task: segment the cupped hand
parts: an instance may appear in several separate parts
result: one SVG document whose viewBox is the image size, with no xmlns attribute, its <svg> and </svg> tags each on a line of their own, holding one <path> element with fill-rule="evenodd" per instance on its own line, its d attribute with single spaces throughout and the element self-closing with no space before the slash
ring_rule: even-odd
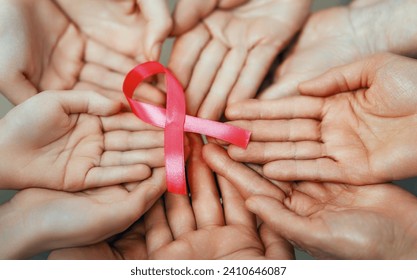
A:
<svg viewBox="0 0 417 280">
<path fill-rule="evenodd" d="M 331 259 L 397 259 L 416 258 L 417 238 L 417 225 L 416 220 L 417 198 L 413 195 L 398 187 L 391 184 L 360 186 L 354 186 L 341 184 L 302 182 L 294 183 L 272 182 L 264 178 L 262 172 L 258 173 L 241 163 L 233 160 L 228 156 L 225 150 L 213 144 L 208 144 L 203 151 L 203 156 L 209 166 L 217 173 L 233 184 L 246 199 L 246 205 L 250 211 L 256 214 L 267 226 L 301 249 L 306 251 L 316 258 Z M 273 188 L 277 186 L 283 190 L 277 194 L 272 193 Z"/>
<path fill-rule="evenodd" d="M 345 183 L 357 185 L 380 183 L 410 177 L 417 175 L 417 154 L 413 148 L 417 137 L 417 133 L 411 128 L 416 125 L 417 107 L 417 99 L 415 92 L 417 85 L 417 62 L 413 59 L 387 54 L 379 54 L 365 60 L 331 70 L 324 75 L 300 85 L 300 92 L 305 96 L 295 96 L 272 101 L 252 101 L 229 107 L 227 114 L 230 119 L 241 119 L 236 124 L 253 130 L 253 138 L 246 151 L 235 147 L 229 147 L 229 153 L 235 160 L 265 164 L 263 169 L 266 176 L 279 180 L 308 180 Z"/>
<path fill-rule="evenodd" d="M 354 62 L 376 53 L 385 51 L 414 57 L 417 55 L 415 48 L 417 30 L 410 25 L 406 27 L 403 22 L 415 22 L 415 14 L 417 10 L 417 6 L 414 1 L 400 0 L 386 0 L 382 1 L 354 1 L 348 6 L 337 7 L 317 12 L 311 15 L 307 21 L 297 41 L 289 52 L 284 61 L 276 71 L 274 83 L 259 95 L 259 99 L 276 99 L 286 96 L 298 94 L 298 84 L 322 74 L 331 68 Z"/>
<path fill-rule="evenodd" d="M 169 64 L 171 69 L 186 89 L 186 97 L 188 113 L 192 115 L 215 120 L 219 119 L 222 115 L 227 103 L 232 103 L 255 96 L 259 87 L 275 57 L 286 45 L 291 38 L 300 28 L 308 14 L 310 1 L 262 0 L 252 0 L 235 8 L 229 9 L 219 9 L 212 13 L 190 31 L 183 34 L 175 42 Z"/>
<path fill-rule="evenodd" d="M 17 221 L 25 224 L 21 227 L 24 231 L 16 235 L 26 235 L 28 240 L 33 240 L 19 256 L 9 256 L 9 258 L 18 258 L 27 257 L 40 252 L 55 249 L 95 244 L 104 240 L 127 229 L 146 212 L 165 191 L 164 168 L 155 168 L 151 177 L 144 181 L 72 193 L 43 189 L 30 188 L 20 191 L 6 206 L 12 207 L 12 211 L 19 213 L 19 217 L 24 217 L 25 221 Z M 7 244 L 2 244 L 3 249 L 11 247 Z"/>
<path fill-rule="evenodd" d="M 191 194 L 191 204 L 188 197 L 166 193 L 165 200 L 155 204 L 145 216 L 145 226 L 147 237 L 147 249 L 149 258 L 156 259 L 261 259 L 265 258 L 274 259 L 286 259 L 294 257 L 292 247 L 279 236 L 272 233 L 267 226 L 262 225 L 258 231 L 255 217 L 245 208 L 244 201 L 232 184 L 220 177 L 218 179 L 223 205 L 220 201 L 220 195 L 216 187 L 215 181 L 211 171 L 201 157 L 202 141 L 195 135 L 191 135 L 190 140 L 192 151 L 188 163 L 188 177 Z"/>
<path fill-rule="evenodd" d="M 119 101 L 124 101 L 124 96 L 120 92 L 125 74 L 137 64 L 136 60 L 118 50 L 113 49 L 78 28 L 78 24 L 70 20 L 52 0 L 40 0 L 35 2 L 24 0 L 7 0 L 1 2 L 0 15 L 0 43 L 2 47 L 0 51 L 0 59 L 3 63 L 0 67 L 0 92 L 6 96 L 12 103 L 17 104 L 44 90 L 83 89 L 94 90 Z M 145 91 L 148 100 L 158 103 L 164 102 L 164 95 L 148 86 Z M 100 0 L 99 6 L 103 13 L 97 13 L 97 8 L 84 10 L 102 16 L 111 6 L 103 5 Z M 77 1 L 85 4 L 70 2 L 73 9 L 82 8 L 97 1 Z M 111 1 L 116 6 L 107 12 L 111 14 L 126 6 L 120 1 Z M 107 32 L 103 32 L 97 27 L 91 27 L 112 42 L 117 42 Z M 135 26 L 136 30 L 142 30 L 146 27 Z M 132 36 L 127 36 L 126 40 L 130 40 Z M 49 23 L 52 17 L 54 24 Z M 111 25 L 109 20 L 106 24 Z"/>
<path fill-rule="evenodd" d="M 140 181 L 150 176 L 151 168 L 164 166 L 163 139 L 163 131 L 152 126 L 144 123 L 131 113 L 118 114 L 122 105 L 95 92 L 69 91 L 58 92 L 54 91 L 40 93 L 10 111 L 0 122 L 1 159 L 0 172 L 2 176 L 1 188 L 17 188 L 40 187 L 69 191 L 77 191 L 90 188 Z"/>
</svg>

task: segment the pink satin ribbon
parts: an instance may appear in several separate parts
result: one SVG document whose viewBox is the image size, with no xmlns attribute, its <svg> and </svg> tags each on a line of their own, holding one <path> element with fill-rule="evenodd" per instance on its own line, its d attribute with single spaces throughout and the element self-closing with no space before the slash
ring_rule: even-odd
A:
<svg viewBox="0 0 417 280">
<path fill-rule="evenodd" d="M 243 129 L 222 123 L 190 116 L 186 114 L 185 98 L 183 88 L 171 72 L 158 62 L 147 62 L 137 66 L 129 72 L 125 78 L 123 86 L 123 91 L 134 114 L 145 122 L 165 129 L 164 139 L 165 163 L 166 170 L 167 188 L 169 192 L 180 194 L 187 194 L 185 175 L 184 152 L 184 131 L 202 134 L 223 140 L 235 145 L 246 148 L 249 141 L 251 132 Z M 166 75 L 166 88 L 167 92 L 166 105 L 166 110 L 159 107 L 137 101 L 132 98 L 136 88 L 142 81 L 151 76 L 162 73 Z"/>
</svg>

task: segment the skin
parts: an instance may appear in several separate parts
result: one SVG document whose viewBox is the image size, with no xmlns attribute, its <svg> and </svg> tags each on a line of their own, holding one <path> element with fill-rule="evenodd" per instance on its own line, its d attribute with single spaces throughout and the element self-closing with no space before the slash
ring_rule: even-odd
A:
<svg viewBox="0 0 417 280">
<path fill-rule="evenodd" d="M 164 200 L 159 200 L 146 214 L 144 220 L 136 224 L 131 230 L 116 241 L 99 244 L 81 248 L 76 248 L 51 252 L 50 259 L 99 259 L 103 258 L 116 259 L 124 258 L 151 259 L 285 259 L 294 258 L 293 248 L 278 235 L 271 232 L 269 228 L 263 224 L 257 229 L 255 216 L 246 209 L 243 199 L 231 183 L 220 177 L 218 179 L 223 205 L 220 202 L 220 196 L 213 177 L 211 171 L 201 158 L 202 142 L 198 135 L 190 135 L 192 150 L 188 163 L 188 171 L 192 205 L 187 196 L 183 196 L 167 193 Z"/>
<path fill-rule="evenodd" d="M 386 182 L 415 176 L 417 168 L 416 162 L 417 154 L 414 148 L 417 134 L 413 128 L 417 123 L 417 99 L 415 95 L 417 84 L 417 63 L 414 59 L 388 54 L 380 54 L 355 63 L 333 69 L 315 79 L 301 84 L 299 90 L 305 96 L 297 96 L 271 101 L 252 101 L 229 107 L 226 115 L 231 119 L 246 120 L 232 123 L 253 130 L 253 138 L 246 151 L 237 147 L 230 147 L 228 152 L 235 160 L 254 163 L 265 164 L 262 171 L 270 178 L 280 180 L 308 180 L 343 183 L 361 185 Z"/>
<path fill-rule="evenodd" d="M 417 200 L 415 196 L 392 184 L 385 184 L 362 186 L 355 186 L 343 184 L 305 182 L 287 183 L 267 180 L 261 169 L 253 170 L 242 163 L 234 161 L 229 157 L 224 149 L 214 144 L 207 144 L 203 150 L 203 156 L 209 167 L 234 185 L 246 200 L 245 204 L 248 209 L 259 217 L 267 226 L 299 248 L 320 259 L 415 259 L 417 244 L 417 225 L 416 220 Z"/>
<path fill-rule="evenodd" d="M 81 91 L 50 91 L 38 94 L 10 111 L 0 122 L 0 148 L 0 153 L 2 160 L 0 166 L 1 188 L 21 189 L 31 187 L 39 187 L 69 191 L 77 191 L 95 187 L 108 186 L 123 183 L 140 181 L 150 176 L 151 168 L 164 166 L 163 141 L 163 131 L 150 125 L 145 124 L 131 113 L 118 114 L 122 105 L 118 102 L 113 101 L 95 92 Z"/>
<path fill-rule="evenodd" d="M 77 6 L 71 0 L 71 12 L 77 12 L 77 9 L 83 9 L 84 13 L 77 13 L 77 19 L 70 18 L 63 12 L 66 1 L 62 1 L 62 9 L 53 0 L 42 0 L 34 2 L 29 0 L 5 0 L 0 5 L 0 59 L 3 63 L 0 67 L 0 90 L 13 104 L 18 104 L 41 91 L 46 90 L 81 89 L 95 90 L 115 100 L 123 101 L 124 97 L 120 91 L 125 74 L 138 63 L 129 49 L 113 48 L 111 43 L 118 42 L 124 46 L 132 46 L 128 40 L 133 36 L 142 42 L 148 33 L 157 34 L 162 33 L 168 35 L 170 26 L 166 25 L 167 31 L 155 30 L 154 26 L 144 19 L 145 11 L 154 14 L 154 8 L 161 6 L 154 1 L 140 1 L 148 7 L 142 12 L 138 9 L 128 17 L 121 16 L 137 6 L 131 1 L 105 1 L 108 5 L 102 5 L 104 1 L 77 1 Z M 164 99 L 163 94 L 146 84 L 143 93 L 152 103 L 162 103 Z M 114 12 L 110 18 L 96 18 L 106 13 L 97 13 L 102 9 L 108 9 Z M 163 36 L 149 40 L 146 44 L 157 45 Z M 114 24 L 111 29 L 103 23 L 112 20 Z M 119 34 L 125 37 L 114 40 L 114 34 Z M 138 36 L 129 35 L 132 30 L 139 32 Z M 94 31 L 82 29 L 86 25 L 90 26 Z M 141 48 L 134 47 L 140 52 L 145 51 L 145 47 Z M 55 24 L 49 24 L 52 17 Z M 161 9 L 162 16 L 166 13 Z M 158 51 L 153 56 L 159 55 Z M 87 5 L 89 9 L 85 10 Z"/>
<path fill-rule="evenodd" d="M 309 12 L 310 1 L 264 0 L 258 1 L 250 1 L 235 8 L 225 9 L 217 9 L 187 32 L 178 37 L 174 45 L 169 64 L 169 68 L 174 72 L 186 90 L 186 97 L 188 114 L 209 119 L 218 120 L 222 115 L 227 104 L 254 97 L 276 55 L 283 49 L 294 35 L 301 27 Z"/>
<path fill-rule="evenodd" d="M 296 42 L 286 56 L 284 61 L 275 72 L 275 80 L 273 84 L 259 95 L 259 99 L 276 99 L 291 95 L 299 94 L 298 84 L 322 74 L 331 68 L 351 63 L 380 52 L 388 52 L 413 57 L 417 56 L 415 48 L 417 31 L 415 27 L 417 8 L 416 2 L 407 0 L 384 0 L 380 1 L 368 0 L 358 0 L 352 2 L 349 6 L 337 7 L 317 12 L 310 16 Z"/>
<path fill-rule="evenodd" d="M 0 206 L 0 221 L 1 227 L 0 241 L 1 245 L 0 254 L 0 259 L 17 259 L 26 258 L 41 252 L 56 249 L 97 243 L 125 230 L 145 213 L 165 191 L 164 168 L 155 168 L 150 178 L 145 181 L 72 193 L 43 189 L 31 188 L 20 191 L 8 202 Z"/>
</svg>

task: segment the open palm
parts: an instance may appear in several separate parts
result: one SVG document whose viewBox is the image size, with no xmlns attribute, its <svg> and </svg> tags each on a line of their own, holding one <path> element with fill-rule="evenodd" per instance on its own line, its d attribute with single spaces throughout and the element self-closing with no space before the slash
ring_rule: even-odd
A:
<svg viewBox="0 0 417 280">
<path fill-rule="evenodd" d="M 41 0 L 36 2 L 7 0 L 1 3 L 1 26 L 10 26 L 1 32 L 0 41 L 3 46 L 0 51 L 0 58 L 2 62 L 0 69 L 1 76 L 0 91 L 12 102 L 17 104 L 43 90 L 82 89 L 92 89 L 121 102 L 124 98 L 120 91 L 125 74 L 138 63 L 134 59 L 116 49 L 116 50 L 79 29 L 77 23 L 70 20 L 52 0 Z M 152 92 L 150 100 L 160 101 L 162 97 L 155 97 L 155 92 Z M 54 18 L 54 24 L 50 24 L 48 18 Z M 136 30 L 143 30 L 142 26 L 136 26 Z M 101 32 L 102 36 L 109 38 L 108 34 Z M 94 1 L 82 1 L 86 4 Z M 97 12 L 97 8 L 89 11 Z M 111 8 L 104 5 L 103 8 Z M 112 23 L 117 25 L 117 21 Z M 128 34 L 123 34 L 130 38 Z M 121 2 L 119 6 L 123 6 Z"/>
<path fill-rule="evenodd" d="M 249 2 L 235 8 L 220 10 L 216 10 L 190 31 L 185 33 L 178 38 L 174 46 L 169 66 L 177 76 L 186 89 L 187 106 L 189 114 L 211 119 L 219 119 L 223 113 L 227 103 L 243 100 L 254 96 L 275 57 L 285 46 L 291 38 L 301 27 L 309 11 L 309 1 L 292 1 L 258 0 Z"/>
<path fill-rule="evenodd" d="M 153 206 L 145 216 L 145 227 L 147 234 L 147 248 L 149 258 L 156 259 L 282 259 L 294 258 L 292 248 L 279 236 L 275 234 L 265 225 L 261 225 L 258 231 L 255 217 L 245 208 L 244 201 L 232 184 L 219 176 L 218 181 L 223 203 L 221 205 L 219 196 L 212 173 L 201 157 L 202 143 L 195 134 L 190 136 L 192 150 L 188 165 L 188 178 L 190 186 L 192 206 L 188 197 L 170 194 L 165 195 L 165 204 L 161 201 Z"/>
<path fill-rule="evenodd" d="M 417 200 L 415 196 L 391 184 L 387 184 L 360 186 L 317 182 L 280 182 L 267 180 L 261 170 L 254 168 L 256 172 L 244 164 L 233 160 L 227 155 L 226 151 L 217 145 L 209 144 L 204 148 L 203 155 L 208 165 L 218 174 L 224 177 L 235 186 L 246 200 L 246 205 L 250 211 L 254 213 L 270 228 L 301 249 L 306 251 L 316 258 L 333 259 L 392 259 L 415 258 L 417 245 L 417 228 L 415 210 L 417 206 Z"/>
<path fill-rule="evenodd" d="M 72 191 L 88 188 L 112 185 L 128 182 L 133 182 L 142 180 L 150 175 L 150 168 L 164 165 L 163 160 L 163 133 L 141 122 L 131 113 L 121 114 L 110 116 L 120 111 L 120 103 L 114 102 L 93 92 L 45 92 L 39 94 L 11 110 L 3 120 L 3 130 L 9 132 L 1 136 L 2 146 L 2 159 L 10 163 L 1 170 L 5 175 L 5 182 L 1 183 L 18 188 L 31 187 L 42 187 Z M 154 131 L 154 133 L 140 134 L 142 130 Z M 144 149 L 143 144 L 147 140 L 150 144 Z M 142 137 L 145 138 L 132 143 L 131 141 Z"/>
<path fill-rule="evenodd" d="M 410 1 L 402 1 L 400 6 L 396 0 L 387 0 L 383 1 L 354 1 L 348 6 L 336 7 L 317 12 L 311 15 L 307 21 L 297 41 L 288 53 L 284 61 L 277 69 L 274 83 L 259 95 L 259 99 L 275 99 L 290 95 L 298 94 L 298 84 L 322 74 L 331 68 L 354 62 L 376 53 L 386 51 L 399 54 L 415 56 L 414 42 L 408 38 L 413 38 L 415 33 L 414 29 L 401 28 L 404 21 L 410 22 L 416 18 L 412 15 L 417 11 L 417 5 Z M 389 24 L 385 19 L 390 18 Z"/>
<path fill-rule="evenodd" d="M 408 129 L 415 126 L 417 100 L 413 93 L 417 80 L 414 70 L 417 66 L 414 60 L 392 55 L 379 55 L 344 67 L 336 68 L 316 79 L 300 85 L 301 94 L 317 96 L 296 96 L 273 101 L 253 101 L 230 108 L 228 116 L 234 119 L 250 119 L 255 121 L 243 122 L 243 126 L 250 126 L 254 132 L 253 141 L 246 151 L 232 146 L 229 152 L 234 159 L 248 162 L 263 163 L 265 175 L 271 178 L 281 180 L 314 180 L 349 183 L 357 185 L 384 182 L 416 175 L 416 163 L 417 154 L 412 147 L 417 135 L 415 131 Z M 260 116 L 262 121 L 253 120 Z M 276 131 L 268 135 L 267 131 Z"/>
</svg>

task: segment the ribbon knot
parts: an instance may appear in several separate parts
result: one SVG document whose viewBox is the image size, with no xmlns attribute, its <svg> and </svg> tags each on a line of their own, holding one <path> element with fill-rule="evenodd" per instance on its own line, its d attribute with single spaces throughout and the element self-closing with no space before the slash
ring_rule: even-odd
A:
<svg viewBox="0 0 417 280">
<path fill-rule="evenodd" d="M 126 75 L 123 86 L 123 91 L 134 114 L 145 122 L 159 127 L 164 128 L 164 145 L 167 188 L 169 192 L 180 194 L 187 194 L 185 175 L 184 150 L 184 131 L 202 134 L 222 140 L 246 149 L 251 134 L 249 131 L 236 127 L 222 123 L 186 115 L 186 108 L 184 92 L 182 86 L 171 72 L 158 62 L 148 62 L 139 65 L 134 68 Z M 138 101 L 133 99 L 134 90 L 144 79 L 157 74 L 166 74 L 166 110 L 162 108 Z"/>
</svg>

